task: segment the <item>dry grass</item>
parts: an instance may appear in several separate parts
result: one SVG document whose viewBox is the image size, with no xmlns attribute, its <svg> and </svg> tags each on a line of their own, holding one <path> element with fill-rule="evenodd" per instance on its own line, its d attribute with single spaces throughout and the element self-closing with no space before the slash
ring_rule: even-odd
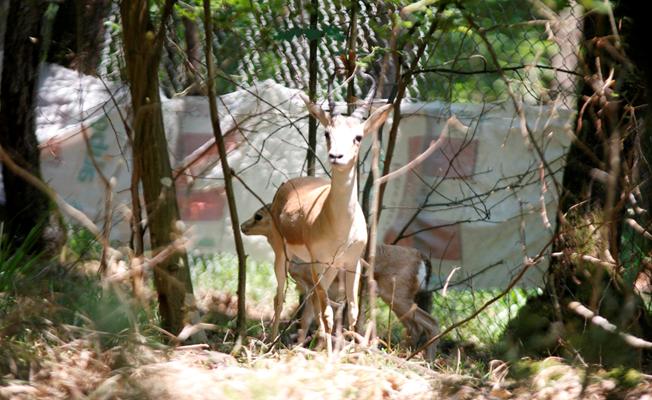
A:
<svg viewBox="0 0 652 400">
<path fill-rule="evenodd" d="M 330 358 L 324 353 L 301 349 L 264 354 L 252 354 L 254 346 L 243 349 L 240 361 L 227 354 L 211 351 L 201 346 L 172 349 L 157 349 L 144 345 L 117 346 L 101 353 L 90 334 L 88 339 L 78 339 L 56 346 L 49 345 L 44 341 L 35 344 L 40 348 L 38 362 L 34 362 L 27 379 L 8 378 L 0 388 L 0 398 L 21 399 L 56 399 L 79 398 L 103 399 L 126 398 L 193 399 L 215 398 L 226 399 L 301 399 L 313 397 L 331 399 L 411 399 L 430 398 L 439 375 L 415 362 L 406 364 L 395 357 L 376 351 L 346 351 Z"/>
<path fill-rule="evenodd" d="M 170 348 L 158 345 L 146 345 L 144 337 L 133 336 L 123 344 L 102 351 L 94 333 L 88 332 L 83 337 L 52 345 L 63 338 L 66 329 L 50 329 L 38 340 L 33 342 L 38 359 L 32 360 L 29 373 L 22 380 L 6 373 L 0 385 L 0 399 L 140 399 L 145 398 L 168 399 L 279 399 L 288 400 L 312 398 L 332 399 L 573 399 L 644 398 L 652 389 L 645 376 L 631 371 L 622 371 L 616 374 L 595 369 L 589 373 L 584 369 L 571 366 L 556 358 L 527 363 L 528 373 L 512 374 L 509 369 L 518 367 L 499 361 L 490 361 L 486 375 L 469 376 L 451 371 L 460 360 L 441 358 L 434 367 L 421 361 L 409 361 L 373 348 L 364 349 L 352 344 L 329 358 L 325 353 L 298 348 L 264 354 L 259 351 L 255 341 L 244 347 L 237 357 L 211 350 L 205 345 Z"/>
</svg>

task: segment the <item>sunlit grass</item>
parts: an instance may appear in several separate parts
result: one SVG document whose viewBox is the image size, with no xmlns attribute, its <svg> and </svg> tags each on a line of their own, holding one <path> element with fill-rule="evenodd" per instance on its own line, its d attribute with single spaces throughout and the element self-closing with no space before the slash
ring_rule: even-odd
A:
<svg viewBox="0 0 652 400">
<path fill-rule="evenodd" d="M 195 255 L 190 257 L 193 286 L 196 290 L 202 290 L 211 289 L 236 294 L 238 285 L 238 263 L 236 255 L 225 253 L 220 253 L 209 255 Z M 248 258 L 247 263 L 246 300 L 255 304 L 271 303 L 275 294 L 276 282 L 273 265 L 267 262 L 258 262 Z M 291 281 L 288 290 L 288 298 L 292 300 L 296 298 L 294 287 Z"/>
</svg>

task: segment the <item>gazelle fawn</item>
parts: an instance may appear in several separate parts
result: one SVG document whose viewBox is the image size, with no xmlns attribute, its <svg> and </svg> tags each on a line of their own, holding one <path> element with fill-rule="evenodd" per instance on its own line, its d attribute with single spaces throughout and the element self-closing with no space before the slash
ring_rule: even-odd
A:
<svg viewBox="0 0 652 400">
<path fill-rule="evenodd" d="M 330 99 L 331 113 L 327 114 L 320 106 L 312 103 L 305 94 L 300 93 L 311 115 L 318 119 L 324 128 L 329 160 L 331 167 L 331 180 L 313 177 L 292 178 L 280 186 L 274 197 L 270 210 L 274 222 L 269 237 L 269 242 L 275 254 L 274 268 L 278 285 L 274 305 L 274 320 L 272 326 L 272 336 L 277 337 L 280 316 L 284 301 L 287 263 L 294 257 L 308 262 L 303 268 L 311 268 L 311 277 L 315 290 L 313 305 L 320 315 L 320 332 L 325 335 L 328 352 L 332 350 L 331 336 L 333 323 L 333 313 L 328 301 L 327 289 L 340 269 L 345 271 L 345 289 L 348 308 L 348 321 L 350 328 L 356 323 L 358 311 L 357 294 L 361 268 L 360 258 L 367 242 L 367 229 L 365 219 L 357 198 L 356 164 L 362 139 L 379 128 L 389 115 L 391 103 L 379 108 L 365 121 L 361 120 L 369 108 L 375 87 L 372 88 L 366 102 L 350 116 L 334 115 L 334 102 Z"/>
<path fill-rule="evenodd" d="M 397 317 L 405 327 L 415 348 L 439 332 L 438 324 L 429 313 L 432 302 L 432 293 L 427 291 L 427 285 L 430 274 L 430 261 L 416 249 L 390 245 L 378 245 L 377 250 L 377 255 L 374 271 L 374 277 L 377 283 L 378 294 L 390 307 Z M 259 209 L 246 221 L 241 226 L 242 232 L 247 235 L 261 235 L 270 240 L 273 221 L 269 211 L 269 205 Z M 300 291 L 309 296 L 313 289 L 312 277 L 309 269 L 292 262 L 289 267 L 289 272 L 297 284 Z M 302 343 L 314 316 L 314 309 L 308 298 L 302 313 L 299 340 Z M 328 297 L 334 299 L 341 299 L 342 295 L 338 292 L 339 283 L 335 280 L 328 290 Z M 436 344 L 432 344 L 425 350 L 424 357 L 430 360 L 435 358 Z"/>
</svg>

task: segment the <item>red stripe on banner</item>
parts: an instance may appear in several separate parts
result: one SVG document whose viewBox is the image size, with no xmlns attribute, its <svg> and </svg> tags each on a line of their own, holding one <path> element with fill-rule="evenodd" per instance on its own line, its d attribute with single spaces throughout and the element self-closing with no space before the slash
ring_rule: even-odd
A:
<svg viewBox="0 0 652 400">
<path fill-rule="evenodd" d="M 177 188 L 177 199 L 182 220 L 187 221 L 213 221 L 223 219 L 226 201 L 225 190 L 222 186 L 208 191 L 194 192 L 189 193 L 181 188 Z"/>
<path fill-rule="evenodd" d="M 459 224 L 451 224 L 450 222 L 433 219 L 425 220 L 419 216 L 407 229 L 403 236 L 407 236 L 398 241 L 396 244 L 415 248 L 432 258 L 436 258 L 446 260 L 461 260 L 462 250 L 461 230 Z M 401 229 L 405 226 L 406 221 L 402 221 L 394 224 L 394 226 L 388 230 L 384 238 L 385 243 L 393 243 Z"/>
<path fill-rule="evenodd" d="M 189 155 L 214 137 L 212 133 L 204 133 L 186 132 L 182 132 L 179 138 L 178 151 L 179 158 L 183 158 Z M 216 154 L 217 150 L 216 146 L 212 146 L 207 152 L 206 154 Z"/>
<path fill-rule="evenodd" d="M 423 162 L 418 171 L 425 176 L 451 178 L 466 178 L 472 176 L 474 172 L 476 163 L 478 142 L 477 140 L 469 140 L 457 138 L 445 138 L 442 146 Z M 409 141 L 409 153 L 410 159 L 413 159 L 426 150 L 429 140 L 425 143 L 424 137 L 412 137 Z"/>
<path fill-rule="evenodd" d="M 178 148 L 179 157 L 183 158 L 189 155 L 214 137 L 213 133 L 183 132 L 181 132 Z M 228 153 L 237 147 L 243 140 L 242 135 L 238 132 L 232 132 L 224 136 L 225 147 L 227 152 Z M 204 156 L 217 154 L 217 146 L 214 145 L 202 155 Z"/>
<path fill-rule="evenodd" d="M 179 160 L 184 160 L 182 165 L 177 166 L 177 168 L 183 168 L 182 178 L 176 182 L 190 181 L 189 177 L 196 178 L 206 172 L 206 170 L 219 162 L 219 157 L 217 147 L 214 142 L 203 150 L 191 156 L 194 152 L 202 147 L 214 138 L 212 133 L 205 133 L 183 132 L 177 145 L 177 152 Z M 236 148 L 245 140 L 238 131 L 231 131 L 224 137 L 226 152 L 229 153 Z M 187 177 L 183 178 L 184 174 Z M 186 160 L 190 155 L 191 157 Z"/>
</svg>

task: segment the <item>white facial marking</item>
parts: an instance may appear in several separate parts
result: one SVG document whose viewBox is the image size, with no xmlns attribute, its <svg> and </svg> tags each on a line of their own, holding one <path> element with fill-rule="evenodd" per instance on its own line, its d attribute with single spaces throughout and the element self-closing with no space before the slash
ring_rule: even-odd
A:
<svg viewBox="0 0 652 400">
<path fill-rule="evenodd" d="M 330 163 L 334 166 L 348 166 L 355 162 L 357 158 L 361 141 L 364 135 L 363 129 L 364 123 L 356 118 L 341 116 L 336 116 L 333 120 L 331 125 L 327 128 L 326 133 L 328 152 L 328 158 Z"/>
</svg>

